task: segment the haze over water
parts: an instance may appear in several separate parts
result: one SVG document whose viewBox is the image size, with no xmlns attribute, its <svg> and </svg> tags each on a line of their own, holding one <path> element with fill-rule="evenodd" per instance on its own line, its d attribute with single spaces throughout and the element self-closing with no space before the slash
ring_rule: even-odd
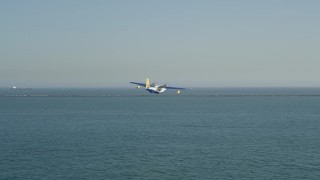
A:
<svg viewBox="0 0 320 180">
<path fill-rule="evenodd" d="M 11 0 L 0 2 L 0 20 L 1 24 L 0 43 L 0 87 L 9 87 L 13 86 L 34 88 L 49 87 L 128 87 L 127 81 L 143 81 L 148 77 L 153 81 L 179 86 L 194 87 L 214 87 L 221 86 L 226 87 L 257 86 L 261 87 L 270 86 L 320 86 L 320 75 L 318 67 L 320 66 L 319 36 L 320 28 L 320 1 L 316 0 L 303 1 L 299 0 L 270 0 L 266 1 L 244 0 L 240 1 L 230 0 L 216 1 L 208 0 L 194 1 L 190 0 L 160 1 L 119 1 L 115 0 L 101 1 L 89 1 L 79 0 L 75 2 L 56 0 L 51 2 L 34 0 L 24 1 Z"/>
<path fill-rule="evenodd" d="M 319 89 L 287 89 L 286 92 L 291 92 L 296 95 L 289 96 L 281 95 L 284 90 L 252 89 L 243 90 L 229 89 L 222 90 L 233 94 L 246 94 L 245 96 L 219 95 L 219 89 L 194 90 L 181 95 L 149 96 L 144 90 L 141 95 L 128 95 L 132 91 L 136 93 L 141 90 L 127 89 L 122 91 L 110 90 L 73 89 L 77 96 L 69 96 L 70 90 L 62 89 L 50 90 L 41 90 L 51 95 L 59 92 L 60 97 L 31 97 L 4 96 L 4 89 L 0 98 L 0 162 L 0 179 L 318 179 L 320 175 L 320 132 Z M 112 95 L 102 97 L 97 92 Z M 97 95 L 89 98 L 88 94 Z"/>
</svg>

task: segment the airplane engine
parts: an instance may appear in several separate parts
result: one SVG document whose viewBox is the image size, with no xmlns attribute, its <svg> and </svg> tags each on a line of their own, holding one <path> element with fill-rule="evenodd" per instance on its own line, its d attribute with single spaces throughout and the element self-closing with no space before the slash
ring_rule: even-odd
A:
<svg viewBox="0 0 320 180">
<path fill-rule="evenodd" d="M 138 89 L 139 89 L 142 87 L 140 86 L 135 87 Z"/>
<path fill-rule="evenodd" d="M 182 92 L 179 90 L 178 89 L 176 93 L 179 94 Z"/>
</svg>

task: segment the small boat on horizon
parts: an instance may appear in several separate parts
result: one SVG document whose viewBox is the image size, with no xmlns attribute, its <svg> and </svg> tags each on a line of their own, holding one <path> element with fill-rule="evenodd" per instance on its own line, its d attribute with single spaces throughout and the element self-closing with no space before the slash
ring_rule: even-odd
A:
<svg viewBox="0 0 320 180">
<path fill-rule="evenodd" d="M 9 89 L 12 90 L 32 90 L 32 88 L 19 88 L 15 86 L 13 86 Z"/>
</svg>

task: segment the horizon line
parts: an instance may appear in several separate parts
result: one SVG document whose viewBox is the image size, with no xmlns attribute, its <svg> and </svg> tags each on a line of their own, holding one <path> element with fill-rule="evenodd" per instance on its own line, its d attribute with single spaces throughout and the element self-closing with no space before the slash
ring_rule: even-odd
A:
<svg viewBox="0 0 320 180">
<path fill-rule="evenodd" d="M 46 86 L 41 87 L 37 86 L 33 87 L 28 86 L 24 86 L 18 87 L 17 85 L 18 88 L 33 89 L 135 89 L 135 87 L 125 86 L 113 86 L 109 87 L 93 86 L 88 87 L 80 86 L 62 86 L 54 87 L 50 86 L 44 87 Z M 201 86 L 183 87 L 187 89 L 196 89 L 201 88 L 199 89 L 212 88 L 254 88 L 320 88 L 320 84 L 319 86 Z M 10 89 L 13 87 L 6 87 L 0 86 L 0 89 Z"/>
</svg>

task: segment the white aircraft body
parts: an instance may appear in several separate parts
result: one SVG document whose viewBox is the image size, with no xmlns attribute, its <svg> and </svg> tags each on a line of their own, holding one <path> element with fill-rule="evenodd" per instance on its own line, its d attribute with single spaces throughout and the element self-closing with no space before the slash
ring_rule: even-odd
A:
<svg viewBox="0 0 320 180">
<path fill-rule="evenodd" d="M 186 88 L 176 87 L 170 87 L 165 84 L 163 85 L 157 85 L 154 83 L 150 84 L 150 82 L 148 78 L 147 77 L 145 85 L 144 83 L 131 82 L 129 83 L 136 84 L 138 89 L 142 87 L 145 87 L 146 90 L 151 93 L 159 94 L 164 92 L 168 89 L 173 89 L 177 90 L 177 94 L 179 94 L 182 92 L 180 91 Z"/>
</svg>

